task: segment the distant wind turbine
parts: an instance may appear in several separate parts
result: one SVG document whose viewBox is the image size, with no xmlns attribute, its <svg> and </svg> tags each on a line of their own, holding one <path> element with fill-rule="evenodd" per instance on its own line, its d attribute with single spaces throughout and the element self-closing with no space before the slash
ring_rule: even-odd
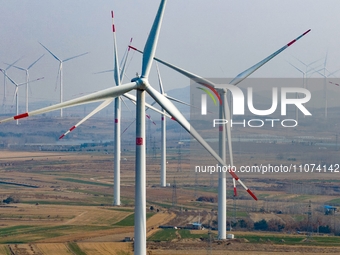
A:
<svg viewBox="0 0 340 255">
<path fill-rule="evenodd" d="M 301 64 L 305 66 L 305 71 L 304 71 L 296 66 L 290 62 L 287 63 L 291 65 L 291 66 L 299 72 L 302 73 L 303 84 L 302 86 L 307 89 L 307 80 L 308 74 L 315 70 L 315 68 L 311 68 L 309 67 L 316 63 L 320 61 L 322 59 L 319 59 L 308 64 L 306 64 L 302 61 L 296 58 Z M 298 122 L 298 108 L 296 108 L 296 119 Z M 296 98 L 298 98 L 298 93 L 296 93 Z"/>
<path fill-rule="evenodd" d="M 22 83 L 19 84 L 14 81 L 7 75 L 7 73 L 6 75 L 4 70 L 0 69 L 0 71 L 4 74 L 7 79 L 9 79 L 12 84 L 16 86 L 14 96 L 16 103 L 16 114 L 20 113 L 19 112 L 19 100 L 18 96 L 19 92 L 19 86 L 25 85 L 27 84 L 26 82 Z M 30 82 L 32 82 L 44 79 L 44 77 L 41 77 L 32 81 Z M 16 123 L 18 126 L 19 122 L 18 119 L 16 119 Z"/>
<path fill-rule="evenodd" d="M 63 101 L 63 63 L 78 57 L 88 54 L 89 52 L 82 53 L 82 54 L 67 58 L 62 60 L 59 58 L 54 54 L 46 47 L 41 43 L 39 42 L 40 45 L 47 51 L 58 61 L 59 61 L 59 68 L 57 78 L 59 77 L 60 83 L 60 103 L 64 102 Z M 60 117 L 63 117 L 63 109 L 60 109 Z"/>
<path fill-rule="evenodd" d="M 7 93 L 6 88 L 6 80 L 7 80 L 6 78 L 7 70 L 19 61 L 22 57 L 18 59 L 12 63 L 7 66 L 7 68 L 3 69 L 2 70 L 2 71 L 4 75 L 4 88 L 3 103 L 3 108 L 5 108 L 5 104 L 7 99 L 6 96 Z"/>
<path fill-rule="evenodd" d="M 33 67 L 44 55 L 44 54 L 42 55 L 36 60 L 32 63 L 26 68 L 21 67 L 13 65 L 13 67 L 23 71 L 25 71 L 26 75 L 26 112 L 28 112 L 28 97 L 29 81 L 30 83 L 29 78 L 29 69 Z"/>
</svg>

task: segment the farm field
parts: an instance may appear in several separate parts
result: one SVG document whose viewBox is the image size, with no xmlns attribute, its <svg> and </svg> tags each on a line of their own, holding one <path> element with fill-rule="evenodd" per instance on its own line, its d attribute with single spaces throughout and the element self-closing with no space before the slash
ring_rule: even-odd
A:
<svg viewBox="0 0 340 255">
<path fill-rule="evenodd" d="M 339 182 L 334 173 L 295 174 L 297 175 L 246 173 L 238 175 L 256 194 L 260 201 L 252 201 L 247 193 L 238 186 L 238 196 L 234 199 L 231 179 L 227 178 L 227 206 L 228 232 L 231 224 L 235 240 L 223 242 L 215 240 L 217 231 L 212 229 L 212 240 L 210 244 L 207 230 L 192 232 L 181 228 L 190 226 L 193 222 L 199 222 L 214 229 L 217 225 L 217 174 L 194 174 L 194 165 L 203 162 L 210 164 L 210 155 L 190 153 L 193 148 L 184 142 L 181 148 L 181 156 L 180 160 L 175 128 L 169 132 L 167 172 L 168 188 L 159 188 L 159 153 L 154 154 L 150 150 L 147 157 L 147 211 L 148 223 L 147 227 L 148 249 L 152 254 L 189 254 L 207 254 L 210 249 L 212 254 L 340 254 L 339 238 L 329 233 L 316 234 L 317 223 L 331 231 L 340 231 L 340 218 L 338 214 L 325 215 L 323 205 L 340 206 L 339 195 Z M 113 199 L 113 162 L 111 145 L 97 143 L 77 146 L 68 146 L 37 147 L 23 146 L 24 150 L 20 150 L 16 147 L 0 150 L 0 199 L 12 202 L 0 204 L 0 254 L 111 254 L 133 254 L 133 242 L 122 242 L 126 237 L 133 238 L 134 210 L 134 158 L 133 145 L 129 142 L 123 143 L 121 183 L 122 205 L 118 207 L 111 206 Z M 314 153 L 318 153 L 318 161 L 328 160 L 333 161 L 338 158 L 338 152 L 334 150 L 320 150 L 300 144 L 282 144 L 234 142 L 235 161 L 237 165 L 284 164 L 288 158 L 293 158 L 296 165 L 308 162 Z M 285 230 L 268 232 L 253 231 L 254 223 L 262 221 L 285 225 Z M 307 215 L 309 203 L 313 214 L 313 231 L 315 236 L 311 242 L 306 241 L 306 233 L 303 228 L 307 223 Z M 106 136 L 106 124 L 98 127 L 101 135 Z M 167 230 L 159 229 L 160 225 L 178 227 L 178 230 L 172 229 Z M 296 229 L 302 226 L 301 234 L 297 234 Z M 84 127 L 89 131 L 94 123 Z M 245 129 L 239 135 L 248 136 Z M 250 224 L 247 229 L 243 223 Z M 205 155 L 198 158 L 194 155 Z"/>
</svg>

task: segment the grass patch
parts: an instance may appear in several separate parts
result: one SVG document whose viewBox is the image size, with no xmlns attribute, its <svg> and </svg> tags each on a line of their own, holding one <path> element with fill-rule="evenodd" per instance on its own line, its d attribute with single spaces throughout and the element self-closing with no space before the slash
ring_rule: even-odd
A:
<svg viewBox="0 0 340 255">
<path fill-rule="evenodd" d="M 158 203 L 160 202 L 146 201 L 153 204 L 154 205 L 165 208 L 171 208 L 172 206 L 172 204 L 170 203 Z"/>
<path fill-rule="evenodd" d="M 0 228 L 0 237 L 2 237 L 10 235 L 18 234 L 19 233 L 24 232 L 29 229 L 33 227 L 34 226 L 29 226 L 24 225 L 20 226 L 14 226 L 10 227 Z"/>
<path fill-rule="evenodd" d="M 245 211 L 236 211 L 236 217 L 248 217 L 248 213 Z M 228 217 L 232 217 L 234 216 L 234 212 L 232 211 L 227 211 L 227 217 L 230 218 Z"/>
<path fill-rule="evenodd" d="M 156 232 L 155 234 L 148 238 L 148 241 L 170 241 L 176 238 L 176 229 L 163 229 L 161 230 Z"/>
<path fill-rule="evenodd" d="M 101 204 L 97 203 L 92 203 L 84 201 L 57 201 L 39 200 L 30 200 L 26 201 L 22 201 L 21 203 L 26 204 L 36 204 L 36 203 L 44 205 L 61 205 L 78 206 L 98 206 Z"/>
<path fill-rule="evenodd" d="M 0 253 L 2 254 L 11 255 L 11 253 L 9 249 L 10 248 L 6 246 L 2 246 L 1 248 L 0 246 Z"/>
<path fill-rule="evenodd" d="M 303 215 L 294 215 L 293 217 L 295 221 L 300 222 L 304 220 L 305 218 L 305 216 Z"/>
<path fill-rule="evenodd" d="M 111 197 L 112 200 L 113 196 L 112 195 L 108 193 L 104 193 L 96 191 L 87 190 L 79 189 L 69 189 L 69 191 L 77 193 L 81 193 L 90 195 L 99 196 Z"/>
<path fill-rule="evenodd" d="M 265 198 L 270 196 L 270 194 L 259 194 L 258 193 L 257 198 L 263 200 L 261 199 L 265 199 Z"/>
<path fill-rule="evenodd" d="M 70 250 L 76 255 L 87 255 L 86 253 L 81 250 L 77 243 L 72 243 L 74 242 L 70 243 L 67 244 Z"/>
<path fill-rule="evenodd" d="M 207 232 L 203 234 L 199 234 L 191 233 L 190 230 L 185 229 L 181 229 L 180 231 L 179 229 L 179 233 L 181 236 L 181 238 L 185 239 L 189 239 L 189 238 L 191 239 L 202 238 L 206 239 L 210 237 L 209 236 L 208 232 Z M 213 236 L 216 235 L 212 233 Z"/>
<path fill-rule="evenodd" d="M 133 213 L 129 215 L 122 220 L 114 224 L 116 226 L 134 226 L 134 213 Z M 153 213 L 146 213 L 146 217 L 147 219 L 151 217 L 151 216 L 155 214 Z"/>
<path fill-rule="evenodd" d="M 243 238 L 247 239 L 250 243 L 266 243 L 281 244 L 292 245 L 321 246 L 340 246 L 340 237 L 321 237 L 313 236 L 311 240 L 309 241 L 304 241 L 306 240 L 306 236 L 295 236 L 273 235 L 237 235 L 237 238 Z"/>
<path fill-rule="evenodd" d="M 186 229 L 178 229 L 180 230 L 172 229 L 160 229 L 162 230 L 156 232 L 155 234 L 148 238 L 148 241 L 157 241 L 155 242 L 164 241 L 170 241 L 177 238 L 176 231 L 180 235 L 181 239 L 191 239 L 202 238 L 206 239 L 210 237 L 209 236 L 208 232 L 201 234 L 199 234 L 191 233 L 190 230 Z"/>
<path fill-rule="evenodd" d="M 135 211 L 132 209 L 118 208 L 107 208 L 105 209 L 116 211 L 129 212 L 133 213 Z"/>
<path fill-rule="evenodd" d="M 340 205 L 340 198 L 336 198 L 338 199 L 334 199 L 327 201 L 328 204 L 335 205 Z"/>
<path fill-rule="evenodd" d="M 81 232 L 90 232 L 94 231 L 112 229 L 112 227 L 106 226 L 100 226 L 78 225 L 62 225 L 60 226 L 51 226 L 47 227 L 35 226 L 17 226 L 4 228 L 0 228 L 0 243 L 4 244 L 9 243 L 27 243 L 29 242 L 43 240 L 47 238 L 52 238 L 70 234 L 70 233 Z"/>
<path fill-rule="evenodd" d="M 78 179 L 68 178 L 58 178 L 58 180 L 70 182 L 83 184 L 94 185 L 100 186 L 111 187 L 114 185 L 112 184 L 104 183 L 91 181 L 87 181 Z"/>
<path fill-rule="evenodd" d="M 297 196 L 291 199 L 291 201 L 300 201 L 309 200 L 315 197 L 316 196 L 306 195 L 300 195 L 298 196 Z"/>
</svg>

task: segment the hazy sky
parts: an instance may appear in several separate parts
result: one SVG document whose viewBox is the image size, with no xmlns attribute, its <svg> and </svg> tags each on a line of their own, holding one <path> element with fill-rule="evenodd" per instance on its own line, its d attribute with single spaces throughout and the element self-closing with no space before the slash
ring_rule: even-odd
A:
<svg viewBox="0 0 340 255">
<path fill-rule="evenodd" d="M 340 21 L 339 17 L 340 1 L 336 0 L 317 1 L 313 0 L 233 0 L 213 0 L 209 1 L 195 0 L 168 0 L 156 55 L 165 60 L 205 77 L 233 77 L 281 47 L 307 30 L 311 28 L 311 32 L 291 47 L 258 71 L 251 77 L 301 77 L 299 73 L 286 63 L 286 59 L 300 67 L 304 68 L 294 57 L 298 58 L 307 63 L 323 57 L 329 52 L 327 66 L 332 72 L 340 67 Z M 59 88 L 55 91 L 58 62 L 41 47 L 38 42 L 42 43 L 62 59 L 89 51 L 90 54 L 64 64 L 65 99 L 71 99 L 81 93 L 87 93 L 113 86 L 112 74 L 92 74 L 96 72 L 112 68 L 112 57 L 111 8 L 115 11 L 119 56 L 122 57 L 129 40 L 133 36 L 134 45 L 142 50 L 160 1 L 150 0 L 141 0 L 61 1 L 13 0 L 2 1 L 0 12 L 0 67 L 7 67 L 3 62 L 11 62 L 23 56 L 18 65 L 25 68 L 41 55 L 46 54 L 31 70 L 30 75 L 32 79 L 45 75 L 45 80 L 32 84 L 32 100 L 59 100 Z M 166 90 L 188 86 L 191 81 L 164 67 L 160 67 Z M 127 72 L 130 80 L 141 69 L 141 54 L 134 53 Z M 9 75 L 18 82 L 24 82 L 24 73 L 11 68 Z M 152 86 L 157 87 L 155 69 L 151 75 Z M 0 77 L 0 101 L 3 96 L 3 81 Z M 15 86 L 11 86 L 7 96 L 12 98 Z M 24 93 L 23 88 L 20 92 L 21 98 Z"/>
</svg>

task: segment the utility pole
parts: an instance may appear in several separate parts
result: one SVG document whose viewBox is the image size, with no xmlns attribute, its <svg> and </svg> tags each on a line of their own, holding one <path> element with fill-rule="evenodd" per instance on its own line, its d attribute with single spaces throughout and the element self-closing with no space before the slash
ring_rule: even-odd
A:
<svg viewBox="0 0 340 255">
<path fill-rule="evenodd" d="M 174 176 L 174 179 L 172 187 L 173 188 L 172 191 L 172 207 L 175 207 L 177 204 L 177 189 L 176 180 Z"/>
<path fill-rule="evenodd" d="M 309 239 L 309 241 L 312 237 L 312 231 L 313 233 L 312 224 L 312 215 L 311 204 L 311 200 L 309 200 L 308 209 L 308 214 L 307 229 L 307 239 Z"/>
</svg>

